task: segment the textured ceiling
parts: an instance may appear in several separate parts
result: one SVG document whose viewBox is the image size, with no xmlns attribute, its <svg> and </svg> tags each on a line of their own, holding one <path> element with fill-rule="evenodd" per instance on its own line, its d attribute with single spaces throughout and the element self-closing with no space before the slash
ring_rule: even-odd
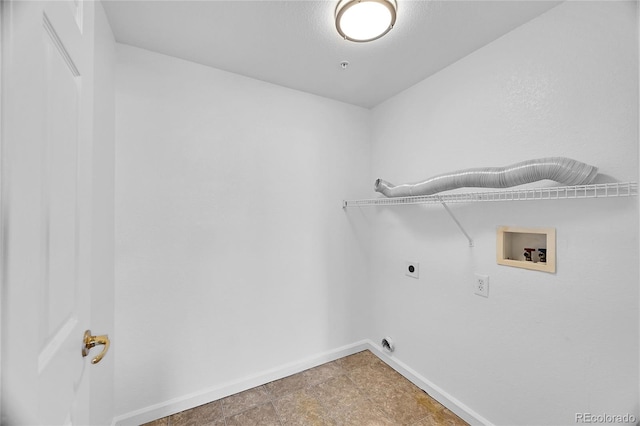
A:
<svg viewBox="0 0 640 426">
<path fill-rule="evenodd" d="M 559 1 L 454 1 L 398 0 L 398 16 L 395 28 L 383 38 L 369 43 L 354 43 L 341 39 L 335 29 L 333 19 L 336 2 L 311 0 L 211 1 L 165 1 L 107 0 L 104 5 L 117 41 L 302 91 L 369 108 L 378 104 L 559 4 Z M 349 66 L 344 71 L 339 64 L 348 60 Z"/>
</svg>

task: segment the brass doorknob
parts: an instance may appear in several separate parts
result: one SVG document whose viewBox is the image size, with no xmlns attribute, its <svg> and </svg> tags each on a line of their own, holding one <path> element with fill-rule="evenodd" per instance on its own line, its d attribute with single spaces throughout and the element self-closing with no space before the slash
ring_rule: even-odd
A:
<svg viewBox="0 0 640 426">
<path fill-rule="evenodd" d="M 92 359 L 91 362 L 92 364 L 96 364 L 101 361 L 106 354 L 110 346 L 110 341 L 107 335 L 93 336 L 90 330 L 86 330 L 84 334 L 82 352 L 82 356 L 85 357 L 89 354 L 90 349 L 98 345 L 104 345 L 102 352 Z"/>
</svg>

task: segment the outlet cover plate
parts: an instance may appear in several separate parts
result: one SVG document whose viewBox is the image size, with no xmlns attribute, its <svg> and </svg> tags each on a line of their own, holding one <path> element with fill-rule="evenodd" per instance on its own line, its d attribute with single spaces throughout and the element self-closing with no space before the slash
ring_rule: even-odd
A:
<svg viewBox="0 0 640 426">
<path fill-rule="evenodd" d="M 474 294 L 481 296 L 488 298 L 489 286 L 489 277 L 490 276 L 476 273 L 474 279 Z"/>
</svg>

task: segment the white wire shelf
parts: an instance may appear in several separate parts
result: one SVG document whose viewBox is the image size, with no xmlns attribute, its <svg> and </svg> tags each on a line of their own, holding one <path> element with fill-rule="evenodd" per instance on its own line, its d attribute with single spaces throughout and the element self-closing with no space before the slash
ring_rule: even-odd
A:
<svg viewBox="0 0 640 426">
<path fill-rule="evenodd" d="M 343 208 L 388 205 L 405 205 L 428 204 L 486 202 L 509 201 L 524 201 L 598 198 L 629 197 L 638 195 L 638 182 L 624 182 L 622 183 L 610 183 L 570 186 L 535 188 L 512 189 L 477 192 L 446 194 L 440 194 L 424 196 L 403 197 L 348 200 L 343 200 Z"/>
</svg>

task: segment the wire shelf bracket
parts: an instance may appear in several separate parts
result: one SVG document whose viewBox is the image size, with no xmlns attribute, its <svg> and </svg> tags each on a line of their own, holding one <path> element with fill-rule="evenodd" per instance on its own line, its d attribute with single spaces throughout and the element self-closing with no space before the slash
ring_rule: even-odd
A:
<svg viewBox="0 0 640 426">
<path fill-rule="evenodd" d="M 445 210 L 456 224 L 461 231 L 465 236 L 467 239 L 469 243 L 469 247 L 474 247 L 474 243 L 472 238 L 469 235 L 450 209 L 444 201 L 440 201 Z"/>
</svg>

